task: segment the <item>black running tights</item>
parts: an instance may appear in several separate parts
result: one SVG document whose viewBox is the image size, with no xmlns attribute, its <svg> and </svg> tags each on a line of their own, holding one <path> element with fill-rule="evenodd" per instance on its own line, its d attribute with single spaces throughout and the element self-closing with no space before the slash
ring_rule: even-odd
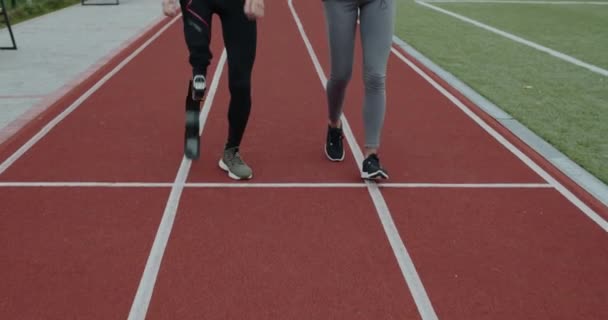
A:
<svg viewBox="0 0 608 320">
<path fill-rule="evenodd" d="M 244 0 L 180 0 L 183 16 L 185 40 L 189 51 L 189 61 L 193 70 L 193 74 L 203 74 L 207 79 L 207 69 L 213 56 L 210 49 L 211 31 L 211 18 L 214 13 L 220 17 L 223 31 L 224 45 L 226 49 L 229 75 L 229 90 L 231 95 L 228 113 L 229 128 L 226 148 L 236 147 L 240 145 L 248 121 L 251 108 L 251 76 L 255 58 L 257 38 L 257 23 L 248 19 L 244 13 Z"/>
</svg>

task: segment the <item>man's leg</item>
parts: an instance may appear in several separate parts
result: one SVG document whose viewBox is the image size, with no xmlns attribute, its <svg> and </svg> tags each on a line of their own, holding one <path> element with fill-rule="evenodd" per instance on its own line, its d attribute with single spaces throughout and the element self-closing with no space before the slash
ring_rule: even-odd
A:
<svg viewBox="0 0 608 320">
<path fill-rule="evenodd" d="M 244 12 L 244 1 L 240 0 L 224 1 L 219 11 L 222 24 L 224 41 L 227 52 L 229 79 L 230 100 L 228 114 L 229 131 L 223 158 L 219 165 L 229 172 L 232 178 L 239 179 L 247 179 L 252 177 L 252 171 L 241 159 L 239 153 L 239 147 L 246 129 L 251 109 L 251 77 L 256 54 L 257 38 L 257 26 L 256 22 L 248 19 Z"/>
<path fill-rule="evenodd" d="M 192 159 L 198 159 L 200 154 L 199 120 L 200 106 L 200 100 L 203 98 L 206 87 L 206 75 L 208 66 L 212 57 L 210 49 L 211 27 L 211 20 L 212 12 L 209 0 L 180 0 L 181 8 L 183 16 L 184 32 L 185 39 L 189 52 L 189 62 L 192 67 L 192 78 L 189 82 L 185 105 L 186 109 L 186 117 L 185 140 L 184 151 L 187 158 Z"/>
<path fill-rule="evenodd" d="M 239 146 L 246 128 L 251 108 L 251 77 L 256 53 L 257 31 L 256 22 L 248 20 L 244 13 L 242 2 L 238 0 L 228 1 L 228 8 L 220 15 L 222 22 L 224 40 L 227 53 L 227 57 L 229 73 L 229 88 L 231 96 L 228 113 L 229 127 L 228 137 L 226 147 L 229 148 Z"/>
<path fill-rule="evenodd" d="M 210 49 L 211 33 L 211 21 L 212 13 L 211 0 L 180 0 L 180 2 L 183 18 L 183 24 L 185 40 L 189 51 L 189 61 L 193 70 L 193 76 L 199 74 L 206 75 L 207 69 L 213 56 Z"/>
</svg>

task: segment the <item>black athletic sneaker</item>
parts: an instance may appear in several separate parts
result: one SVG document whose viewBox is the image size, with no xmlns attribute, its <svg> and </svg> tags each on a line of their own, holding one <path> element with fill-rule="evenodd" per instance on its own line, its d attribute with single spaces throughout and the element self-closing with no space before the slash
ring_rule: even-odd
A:
<svg viewBox="0 0 608 320">
<path fill-rule="evenodd" d="M 199 116 L 200 114 L 200 102 L 193 99 L 192 95 L 194 91 L 191 80 L 188 90 L 188 93 L 186 99 L 185 127 L 184 146 L 184 153 L 187 158 L 193 160 L 199 158 L 200 154 Z"/>
<path fill-rule="evenodd" d="M 202 75 L 195 75 L 194 77 L 193 75 L 192 86 L 192 99 L 196 101 L 199 101 L 203 99 L 205 93 L 206 87 L 206 80 L 204 76 Z"/>
<path fill-rule="evenodd" d="M 342 128 L 333 128 L 330 126 L 328 126 L 325 148 L 325 153 L 329 160 L 334 161 L 342 161 L 344 158 L 343 138 L 343 133 Z"/>
<path fill-rule="evenodd" d="M 388 179 L 389 177 L 387 172 L 380 164 L 379 158 L 376 154 L 372 154 L 366 158 L 363 162 L 362 169 L 362 173 L 361 175 L 363 179 Z"/>
</svg>

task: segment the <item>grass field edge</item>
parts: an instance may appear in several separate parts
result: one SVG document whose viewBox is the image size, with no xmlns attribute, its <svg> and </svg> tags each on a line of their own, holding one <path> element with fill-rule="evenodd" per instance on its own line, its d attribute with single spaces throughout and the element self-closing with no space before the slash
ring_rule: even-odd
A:
<svg viewBox="0 0 608 320">
<path fill-rule="evenodd" d="M 459 98 L 463 98 L 465 104 L 478 114 L 484 116 L 484 120 L 493 120 L 488 123 L 494 127 L 499 127 L 510 134 L 509 140 L 520 140 L 515 145 L 531 157 L 541 166 L 577 195 L 600 208 L 605 212 L 608 208 L 608 186 L 517 120 L 501 108 L 485 98 L 455 76 L 442 68 L 395 34 L 392 40 L 396 48 L 407 56 L 451 93 L 455 93 Z M 606 218 L 605 214 L 601 215 Z"/>
</svg>

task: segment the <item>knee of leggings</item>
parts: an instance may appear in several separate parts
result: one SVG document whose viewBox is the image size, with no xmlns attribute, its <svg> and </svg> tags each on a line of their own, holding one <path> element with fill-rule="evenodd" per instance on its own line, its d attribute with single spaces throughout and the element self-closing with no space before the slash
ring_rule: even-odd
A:
<svg viewBox="0 0 608 320">
<path fill-rule="evenodd" d="M 233 95 L 242 96 L 249 96 L 250 94 L 251 88 L 251 84 L 249 80 L 243 79 L 245 80 L 238 80 L 232 81 L 229 83 L 229 87 L 230 91 Z"/>
<path fill-rule="evenodd" d="M 385 80 L 386 76 L 384 74 L 370 73 L 365 73 L 364 77 L 364 81 L 366 90 L 376 91 L 380 91 L 385 89 Z"/>
<path fill-rule="evenodd" d="M 345 72 L 347 73 L 335 74 L 331 74 L 328 82 L 335 86 L 346 86 L 350 80 L 353 73 L 349 72 Z"/>
</svg>

